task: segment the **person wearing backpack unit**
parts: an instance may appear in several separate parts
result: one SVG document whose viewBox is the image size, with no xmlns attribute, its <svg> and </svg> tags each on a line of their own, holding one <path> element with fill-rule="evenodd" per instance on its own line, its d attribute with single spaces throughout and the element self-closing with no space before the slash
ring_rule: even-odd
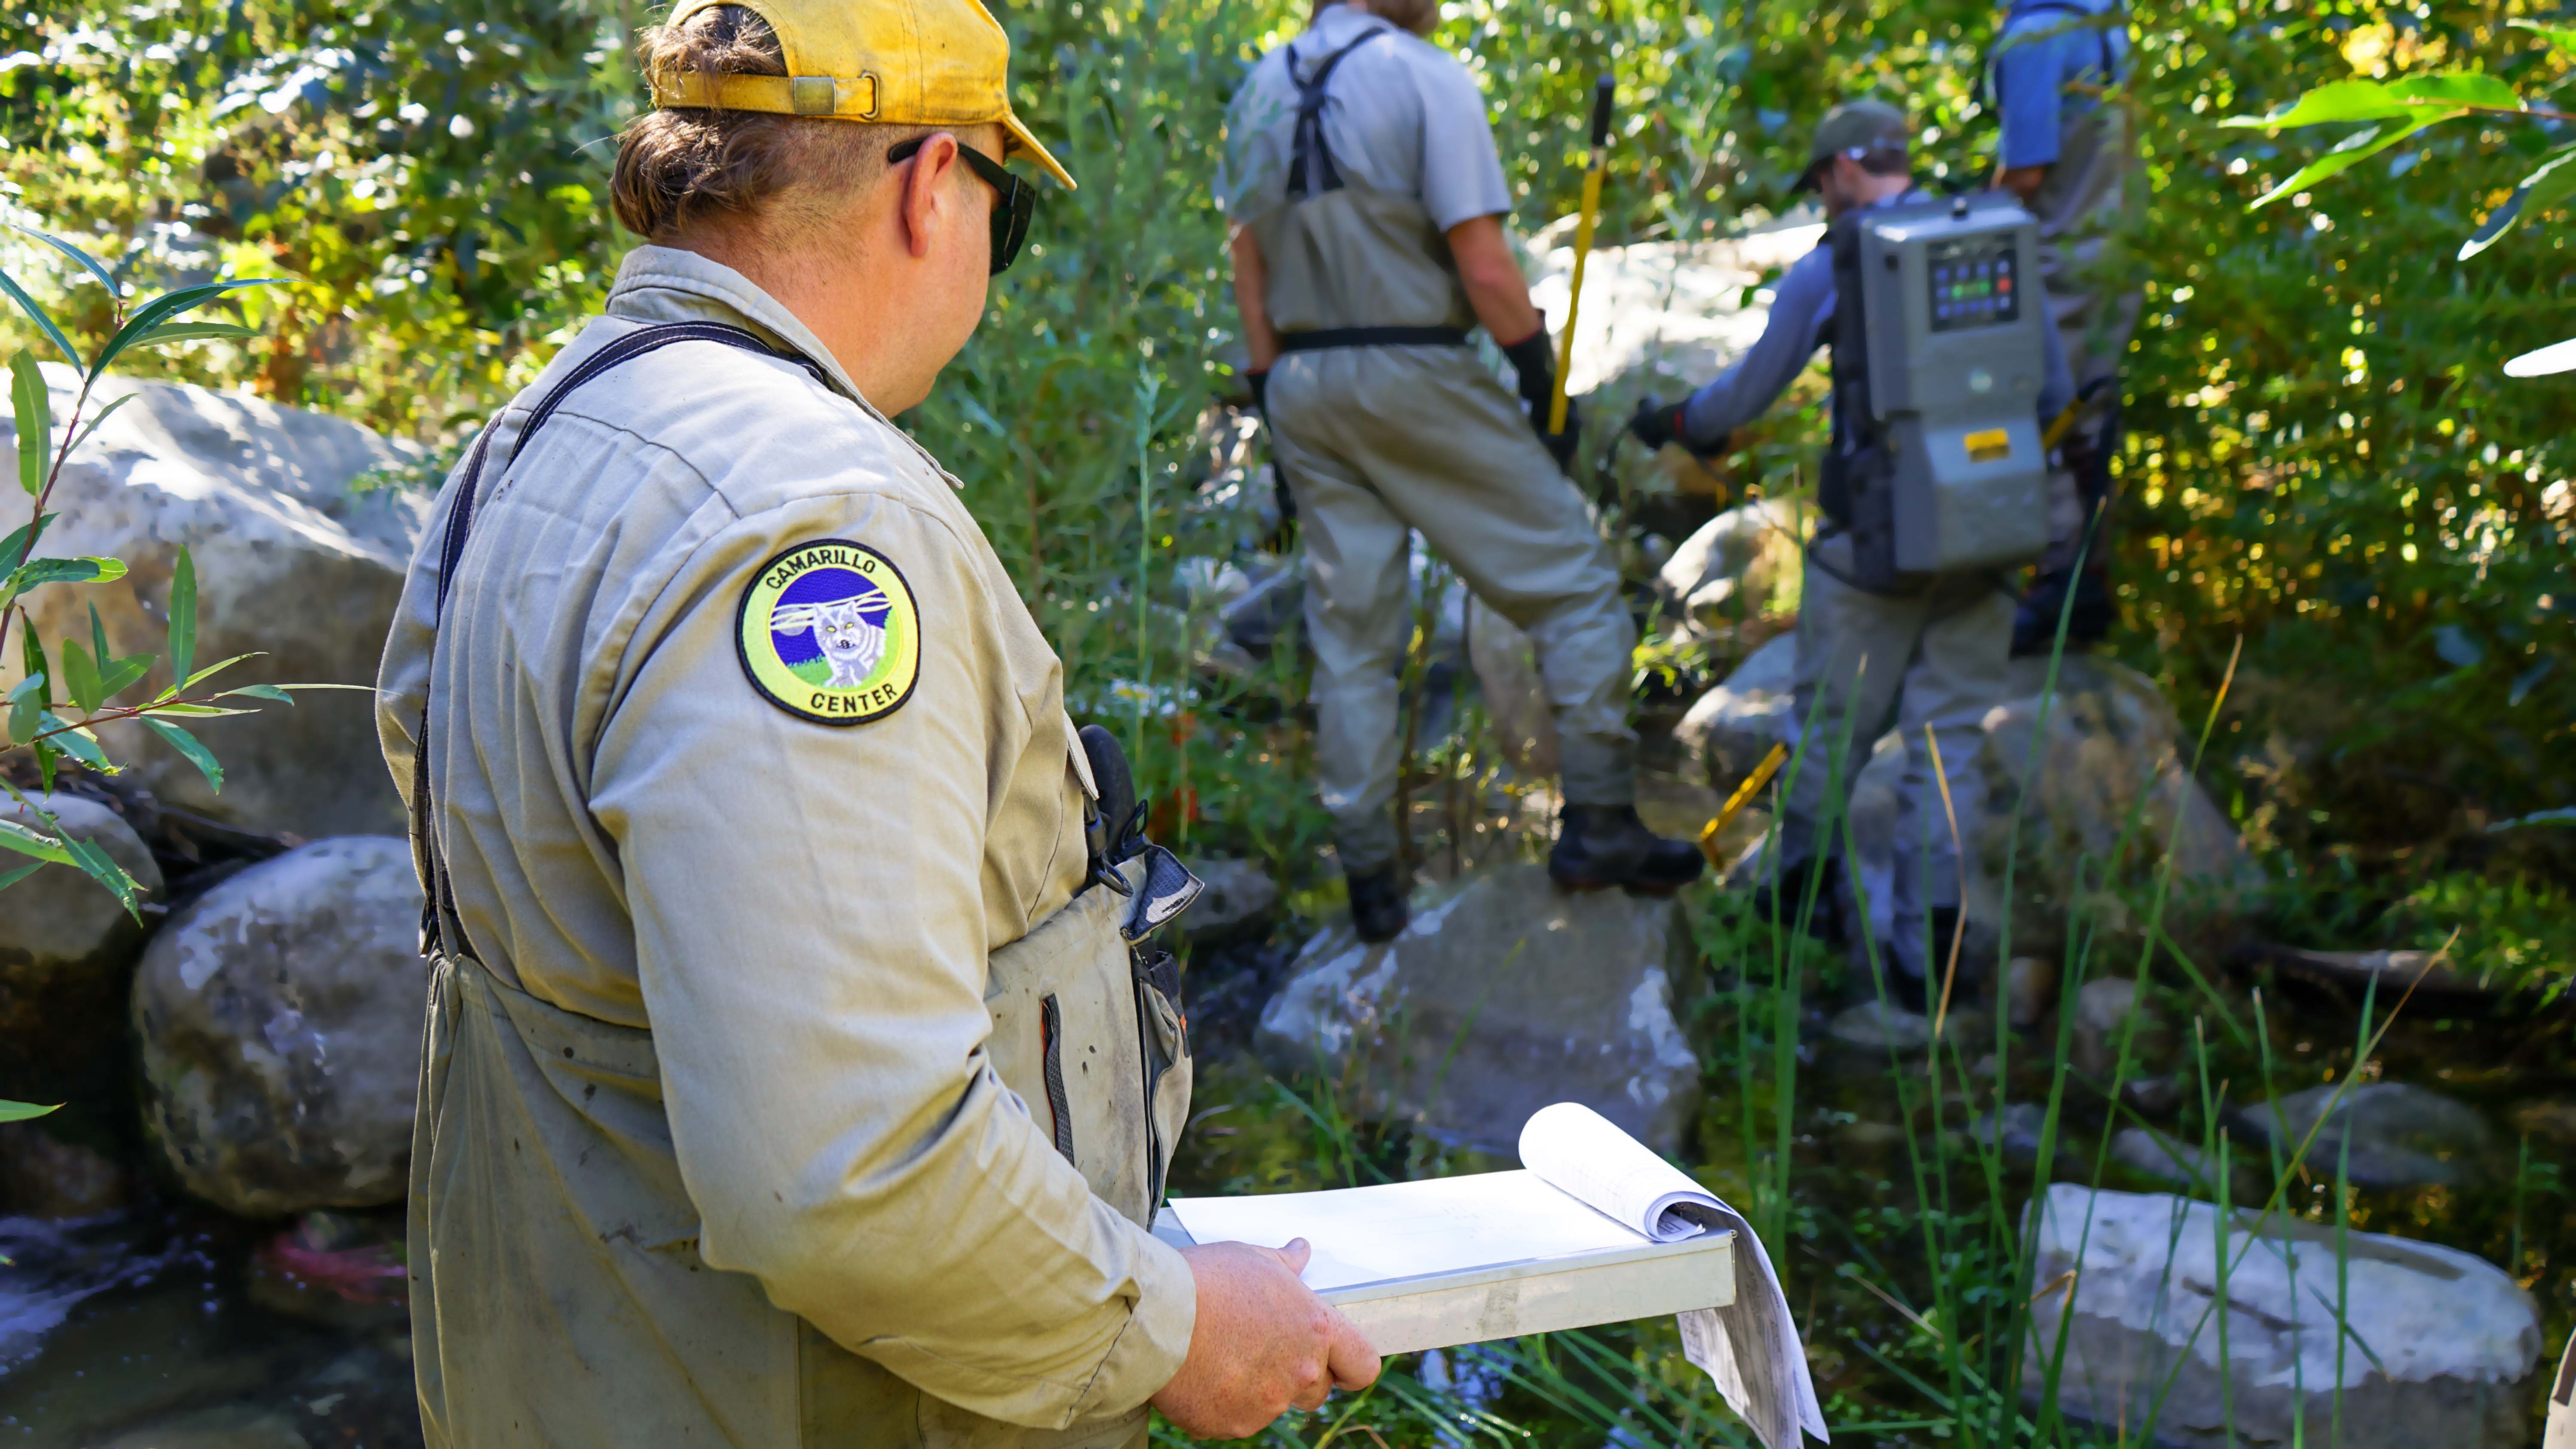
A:
<svg viewBox="0 0 2576 1449">
<path fill-rule="evenodd" d="M 2099 640 L 2113 617 L 2104 521 L 2094 521 L 2110 501 L 2110 464 L 2120 441 L 2119 371 L 2144 300 L 2138 292 L 2115 292 L 2115 280 L 2102 275 L 2106 238 L 2137 184 L 2136 146 L 2125 109 L 2102 96 L 2126 78 L 2131 41 L 2120 0 L 2010 0 L 1987 68 L 1988 100 L 2002 121 L 1997 186 L 2018 198 L 2040 223 L 2042 280 L 2079 395 L 2088 398 L 2086 416 L 2063 441 L 2063 467 L 2051 475 L 2052 545 L 2015 616 L 2014 653 L 2044 653 L 2053 646 L 2070 589 L 2075 603 L 2066 625 L 2070 646 Z"/>
<path fill-rule="evenodd" d="M 1837 817 L 1863 764 L 1891 726 L 1898 731 L 1908 757 L 1897 794 L 1887 986 L 1897 1004 L 1918 1011 L 1961 923 L 1964 865 L 1947 820 L 1954 807 L 1961 836 L 1971 835 L 1984 804 L 1983 786 L 1968 765 L 1982 742 L 1982 718 L 2006 697 L 2013 602 L 1990 567 L 1942 572 L 1900 589 L 1874 586 L 1859 568 L 1852 470 L 1869 450 L 1868 353 L 1853 322 L 1862 309 L 1841 303 L 1836 244 L 1878 209 L 1916 206 L 1934 199 L 1913 185 L 1909 123 L 1895 104 L 1866 98 L 1833 107 L 1817 124 L 1798 190 L 1814 189 L 1829 222 L 1827 236 L 1780 277 L 1762 336 L 1724 373 L 1676 404 L 1651 397 L 1641 402 L 1628 427 L 1650 448 L 1674 444 L 1704 455 L 1724 450 L 1730 434 L 1762 416 L 1824 347 L 1831 346 L 1835 388 L 1817 498 L 1821 519 L 1805 554 L 1788 744 L 1803 757 L 1783 790 L 1778 838 L 1755 884 L 1754 908 L 1774 922 L 1856 942 L 1862 918 Z M 2037 419 L 2045 420 L 2074 394 L 2055 329 L 2035 326 Z"/>
<path fill-rule="evenodd" d="M 1670 892 L 1696 878 L 1704 864 L 1694 844 L 1653 836 L 1635 812 L 1635 738 L 1626 718 L 1635 632 L 1610 555 L 1565 470 L 1579 422 L 1570 408 L 1564 433 L 1545 433 L 1556 359 L 1503 228 L 1512 205 L 1480 94 L 1463 64 L 1420 38 L 1438 20 L 1437 0 L 1322 0 L 1306 33 L 1262 58 L 1232 104 L 1220 195 L 1235 226 L 1230 247 L 1253 389 L 1297 510 L 1305 552 L 1306 622 L 1315 653 L 1319 783 L 1362 940 L 1387 940 L 1407 922 L 1392 809 L 1399 755 L 1398 669 L 1412 628 L 1408 594 L 1412 534 L 1434 546 L 1485 603 L 1531 634 L 1559 730 L 1563 816 L 1548 870 L 1564 886 Z M 1517 372 L 1517 397 L 1502 387 L 1468 344 L 1480 324 Z"/>
<path fill-rule="evenodd" d="M 1303 1247 L 1168 1246 L 1147 1230 L 1188 1111 L 1192 1067 L 1173 962 L 1151 939 L 1197 890 L 1177 860 L 1137 836 L 1123 759 L 1064 713 L 1061 665 L 941 465 L 894 425 L 967 341 L 1026 232 L 1037 188 L 1003 164 L 1015 151 L 1070 186 L 1008 104 L 1006 35 L 974 0 L 681 0 L 642 45 L 654 106 L 622 135 L 612 185 L 618 219 L 638 235 L 603 310 L 484 430 L 448 481 L 409 572 L 380 673 L 379 736 L 412 815 L 431 982 L 408 1200 L 411 1340 L 425 1441 L 435 1449 L 671 1445 L 1140 1449 L 1153 1404 L 1186 1433 L 1234 1439 L 1377 1374 L 1359 1331 L 1300 1282 Z"/>
</svg>

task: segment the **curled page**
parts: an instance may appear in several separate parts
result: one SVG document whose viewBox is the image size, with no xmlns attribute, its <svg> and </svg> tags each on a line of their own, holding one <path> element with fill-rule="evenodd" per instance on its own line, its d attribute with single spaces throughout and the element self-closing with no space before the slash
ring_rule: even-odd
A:
<svg viewBox="0 0 2576 1449">
<path fill-rule="evenodd" d="M 1732 1230 L 1737 1236 L 1735 1300 L 1730 1306 L 1686 1312 L 1678 1317 L 1686 1358 L 1708 1373 L 1722 1396 L 1768 1449 L 1795 1449 L 1801 1428 L 1821 1441 L 1830 1441 L 1804 1352 L 1768 1251 L 1742 1217 L 1703 1187 L 1589 1107 L 1562 1102 L 1540 1110 L 1526 1122 L 1518 1147 L 1523 1166 L 1567 1195 L 1661 1243 L 1716 1230 Z"/>
</svg>

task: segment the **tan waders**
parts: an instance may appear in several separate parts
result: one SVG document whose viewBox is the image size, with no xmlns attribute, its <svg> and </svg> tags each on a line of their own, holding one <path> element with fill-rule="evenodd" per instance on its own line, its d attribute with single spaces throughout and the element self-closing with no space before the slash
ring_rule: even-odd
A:
<svg viewBox="0 0 2576 1449">
<path fill-rule="evenodd" d="M 1412 531 L 1448 560 L 1479 598 L 1530 634 L 1560 732 L 1562 794 L 1570 804 L 1620 806 L 1634 801 L 1634 737 L 1626 717 L 1634 634 L 1613 564 L 1580 496 L 1543 447 L 1516 401 L 1466 344 L 1475 318 L 1442 233 L 1417 197 L 1376 189 L 1335 169 L 1318 131 L 1265 209 L 1247 215 L 1269 270 L 1268 310 L 1285 352 L 1270 371 L 1266 412 L 1280 465 L 1297 505 L 1306 553 L 1306 623 L 1317 654 L 1318 777 L 1344 869 L 1364 872 L 1394 859 L 1398 835 L 1390 813 L 1399 760 L 1399 668 L 1414 625 L 1408 602 Z M 1300 78 L 1319 96 L 1323 75 Z"/>
</svg>

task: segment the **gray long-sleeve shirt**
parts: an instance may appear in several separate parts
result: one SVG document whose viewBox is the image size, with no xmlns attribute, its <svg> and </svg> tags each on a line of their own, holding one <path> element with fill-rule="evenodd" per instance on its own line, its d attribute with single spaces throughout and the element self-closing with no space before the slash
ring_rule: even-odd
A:
<svg viewBox="0 0 2576 1449">
<path fill-rule="evenodd" d="M 1685 404 L 1682 417 L 1684 441 L 1702 449 L 1718 446 L 1725 435 L 1760 418 L 1808 365 L 1818 347 L 1825 344 L 1836 301 L 1831 246 L 1821 240 L 1814 249 L 1791 265 L 1778 280 L 1764 332 L 1751 348 L 1720 376 L 1693 393 Z M 2043 421 L 2054 417 L 2075 396 L 2072 378 L 2056 328 L 2044 328 L 2044 360 L 2038 412 Z M 1930 199 L 1919 191 L 1876 204 L 1891 205 Z"/>
</svg>

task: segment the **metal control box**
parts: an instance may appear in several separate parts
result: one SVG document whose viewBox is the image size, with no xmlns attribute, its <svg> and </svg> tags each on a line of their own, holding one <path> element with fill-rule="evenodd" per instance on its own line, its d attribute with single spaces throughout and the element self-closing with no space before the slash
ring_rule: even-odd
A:
<svg viewBox="0 0 2576 1449">
<path fill-rule="evenodd" d="M 1986 196 L 1873 209 L 1858 217 L 1856 271 L 1867 357 L 1869 426 L 1877 435 L 1876 466 L 1854 480 L 1854 533 L 1864 572 L 1888 583 L 1905 583 L 1942 573 L 2018 565 L 2036 558 L 2047 546 L 2046 461 L 2037 409 L 2044 373 L 2049 315 L 2038 275 L 2036 222 L 2007 196 Z"/>
</svg>

